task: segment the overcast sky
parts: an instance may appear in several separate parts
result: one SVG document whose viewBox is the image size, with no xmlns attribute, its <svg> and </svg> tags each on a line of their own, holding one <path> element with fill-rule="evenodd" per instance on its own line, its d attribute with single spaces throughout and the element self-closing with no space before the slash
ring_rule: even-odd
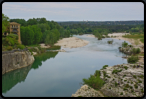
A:
<svg viewBox="0 0 146 99">
<path fill-rule="evenodd" d="M 52 20 L 57 21 L 88 21 L 117 21 L 136 20 L 144 20 L 144 4 L 141 2 L 37 2 L 6 2 L 2 4 L 2 13 L 6 15 L 11 19 L 16 18 L 23 19 L 27 20 L 31 18 L 41 18 L 43 17 L 50 21 Z"/>
</svg>

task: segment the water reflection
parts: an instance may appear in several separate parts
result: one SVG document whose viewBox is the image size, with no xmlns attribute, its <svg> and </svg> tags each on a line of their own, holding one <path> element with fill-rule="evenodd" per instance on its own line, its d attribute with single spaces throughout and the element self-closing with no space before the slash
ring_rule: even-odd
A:
<svg viewBox="0 0 146 99">
<path fill-rule="evenodd" d="M 36 69 L 40 66 L 42 66 L 42 62 L 44 62 L 48 59 L 52 58 L 56 58 L 54 57 L 59 53 L 57 52 L 45 52 L 47 53 L 43 53 L 38 55 L 34 57 L 35 59 L 34 63 L 33 63 L 31 68 Z"/>
<path fill-rule="evenodd" d="M 36 69 L 40 66 L 42 66 L 42 62 L 44 62 L 48 59 L 52 58 L 56 58 L 54 57 L 59 53 L 57 52 L 45 52 L 47 53 L 43 53 L 38 55 L 34 57 L 35 59 L 34 63 L 32 65 L 22 68 L 6 73 L 3 75 L 2 76 L 2 93 L 6 93 L 8 91 L 18 83 L 21 83 L 22 81 L 24 82 L 26 78 L 28 73 L 30 70 L 30 69 L 34 68 L 32 69 Z"/>
<path fill-rule="evenodd" d="M 8 91 L 14 86 L 18 83 L 23 82 L 21 81 L 25 81 L 26 78 L 28 73 L 31 68 L 31 65 L 29 66 L 15 70 L 4 74 L 3 76 L 2 74 L 2 93 L 6 93 Z"/>
</svg>

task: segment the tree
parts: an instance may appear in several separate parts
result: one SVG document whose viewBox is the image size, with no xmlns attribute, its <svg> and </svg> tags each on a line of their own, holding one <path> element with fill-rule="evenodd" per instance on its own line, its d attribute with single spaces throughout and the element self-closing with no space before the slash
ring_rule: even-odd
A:
<svg viewBox="0 0 146 99">
<path fill-rule="evenodd" d="M 8 17 L 2 13 L 2 33 L 4 33 L 9 25 L 9 17 Z"/>
</svg>

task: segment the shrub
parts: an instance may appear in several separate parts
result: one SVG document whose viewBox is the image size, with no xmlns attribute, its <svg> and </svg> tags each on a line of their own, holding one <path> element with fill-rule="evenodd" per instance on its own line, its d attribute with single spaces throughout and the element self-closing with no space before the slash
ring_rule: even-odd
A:
<svg viewBox="0 0 146 99">
<path fill-rule="evenodd" d="M 130 58 L 129 56 L 127 60 L 128 62 L 129 63 L 136 63 L 138 61 L 138 57 L 137 56 L 133 56 L 133 54 Z"/>
<path fill-rule="evenodd" d="M 134 92 L 133 88 L 132 90 L 131 88 L 131 92 Z"/>
<path fill-rule="evenodd" d="M 125 86 L 123 90 L 128 90 Z"/>
<path fill-rule="evenodd" d="M 95 89 L 99 89 L 106 83 L 100 78 L 99 74 L 98 76 L 89 75 L 91 76 L 87 79 L 83 79 L 84 84 L 86 84 Z"/>
<path fill-rule="evenodd" d="M 136 80 L 136 75 L 134 75 L 133 76 Z"/>
<path fill-rule="evenodd" d="M 116 83 L 115 81 L 115 88 L 118 84 L 117 81 Z"/>
<path fill-rule="evenodd" d="M 137 77 L 144 78 L 144 75 L 140 75 Z"/>
<path fill-rule="evenodd" d="M 125 83 L 127 80 L 124 80 Z"/>
<path fill-rule="evenodd" d="M 127 47 L 128 43 L 125 42 L 125 40 L 122 44 L 122 47 Z"/>
<path fill-rule="evenodd" d="M 120 95 L 123 95 L 123 92 L 121 92 Z"/>
<path fill-rule="evenodd" d="M 94 76 L 100 76 L 100 71 L 98 70 L 96 70 L 94 74 Z"/>
<path fill-rule="evenodd" d="M 134 87 L 137 89 L 139 87 L 135 84 L 134 83 Z"/>
<path fill-rule="evenodd" d="M 123 69 L 119 70 L 114 69 L 112 72 L 113 75 L 114 73 L 117 74 L 117 73 L 123 71 L 121 70 Z"/>
<path fill-rule="evenodd" d="M 8 46 L 6 49 L 10 51 L 11 50 L 13 49 L 12 46 Z"/>
<path fill-rule="evenodd" d="M 108 88 L 111 89 L 111 87 Z"/>
<path fill-rule="evenodd" d="M 129 68 L 126 66 L 123 67 L 127 70 Z"/>
<path fill-rule="evenodd" d="M 123 75 L 124 78 L 126 75 Z"/>
<path fill-rule="evenodd" d="M 107 40 L 108 44 L 112 44 L 113 42 L 113 40 L 109 41 L 108 42 Z"/>
<path fill-rule="evenodd" d="M 102 69 L 107 69 L 105 68 L 109 66 L 108 65 L 104 65 Z"/>
<path fill-rule="evenodd" d="M 18 48 L 23 49 L 26 47 L 23 45 L 19 45 L 21 44 L 17 45 Z"/>
<path fill-rule="evenodd" d="M 138 83 L 142 83 L 142 81 L 140 80 L 138 80 Z"/>
<path fill-rule="evenodd" d="M 133 84 L 133 82 L 130 83 Z"/>
<path fill-rule="evenodd" d="M 130 86 L 131 89 L 134 87 Z"/>
<path fill-rule="evenodd" d="M 125 87 L 129 88 L 130 87 L 129 84 L 126 84 Z"/>
<path fill-rule="evenodd" d="M 144 91 L 145 90 L 141 89 L 141 92 L 144 93 Z"/>
</svg>

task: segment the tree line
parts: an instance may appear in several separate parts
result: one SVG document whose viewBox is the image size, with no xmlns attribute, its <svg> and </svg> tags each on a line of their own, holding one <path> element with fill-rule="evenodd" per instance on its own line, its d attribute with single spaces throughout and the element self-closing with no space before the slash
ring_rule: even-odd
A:
<svg viewBox="0 0 146 99">
<path fill-rule="evenodd" d="M 10 19 L 10 22 L 16 22 L 20 24 L 21 24 L 20 30 L 21 34 L 21 38 L 22 44 L 27 45 L 31 45 L 35 44 L 44 43 L 47 45 L 52 45 L 57 42 L 60 38 L 69 37 L 71 36 L 70 31 L 69 31 L 66 29 L 65 29 L 56 22 L 52 21 L 47 21 L 46 18 L 31 18 L 33 19 L 29 19 L 26 21 L 23 19 Z"/>
</svg>

